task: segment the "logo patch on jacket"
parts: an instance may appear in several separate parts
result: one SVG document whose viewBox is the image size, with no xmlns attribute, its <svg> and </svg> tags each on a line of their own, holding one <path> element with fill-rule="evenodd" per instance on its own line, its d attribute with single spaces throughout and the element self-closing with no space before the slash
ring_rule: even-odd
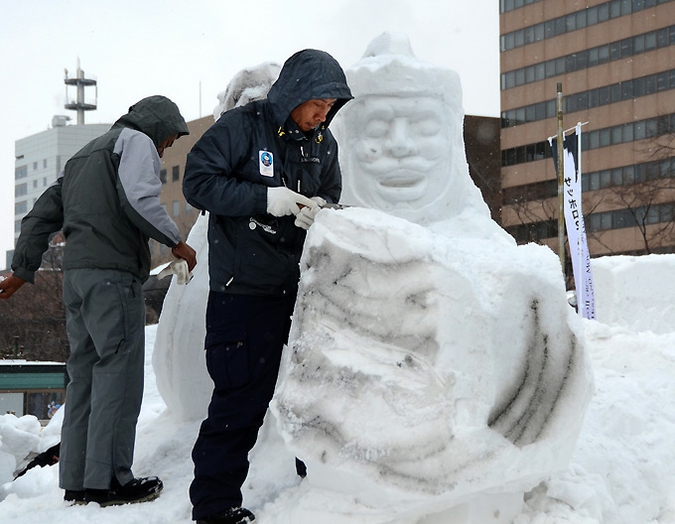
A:
<svg viewBox="0 0 675 524">
<path fill-rule="evenodd" d="M 259 153 L 259 170 L 261 175 L 268 177 L 273 177 L 274 173 L 273 162 L 273 155 L 270 151 L 260 150 Z"/>
</svg>

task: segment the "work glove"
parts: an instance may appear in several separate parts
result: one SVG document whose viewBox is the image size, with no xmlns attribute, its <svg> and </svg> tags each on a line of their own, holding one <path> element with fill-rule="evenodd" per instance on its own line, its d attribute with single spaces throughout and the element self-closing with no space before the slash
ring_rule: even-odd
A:
<svg viewBox="0 0 675 524">
<path fill-rule="evenodd" d="M 308 198 L 285 187 L 282 186 L 278 187 L 267 187 L 267 213 L 279 217 L 293 214 L 296 215 L 300 212 L 300 206 L 313 206 L 317 204 Z"/>
<path fill-rule="evenodd" d="M 189 271 L 187 261 L 183 259 L 178 259 L 173 261 L 168 265 L 158 274 L 157 278 L 160 279 L 173 274 L 177 276 L 176 282 L 180 285 L 184 285 L 190 282 L 193 276 L 192 272 Z"/>
<path fill-rule="evenodd" d="M 308 230 L 313 223 L 316 215 L 321 208 L 327 203 L 322 197 L 316 196 L 309 199 L 315 202 L 313 206 L 304 206 L 297 215 L 294 224 L 298 227 Z"/>
</svg>

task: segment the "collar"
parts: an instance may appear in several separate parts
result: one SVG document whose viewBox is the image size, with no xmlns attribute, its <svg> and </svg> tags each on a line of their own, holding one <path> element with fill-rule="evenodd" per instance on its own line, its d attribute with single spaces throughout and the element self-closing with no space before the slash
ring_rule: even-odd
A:
<svg viewBox="0 0 675 524">
<path fill-rule="evenodd" d="M 297 141 L 313 140 L 319 144 L 323 139 L 323 132 L 325 128 L 323 124 L 316 128 L 308 132 L 304 132 L 300 129 L 295 121 L 289 116 L 284 126 L 280 126 L 277 131 L 278 136 Z"/>
</svg>

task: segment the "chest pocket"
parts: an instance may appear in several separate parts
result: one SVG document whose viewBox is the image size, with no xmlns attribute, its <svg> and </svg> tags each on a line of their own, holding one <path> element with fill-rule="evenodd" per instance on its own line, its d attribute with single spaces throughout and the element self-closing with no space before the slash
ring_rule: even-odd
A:
<svg viewBox="0 0 675 524">
<path fill-rule="evenodd" d="M 322 166 L 320 157 L 317 154 L 319 150 L 306 143 L 299 147 L 297 152 L 291 158 L 292 167 L 296 174 L 297 179 L 299 182 L 299 188 L 301 193 L 309 197 L 314 196 L 318 193 L 321 186 L 321 176 Z M 293 188 L 298 192 L 298 187 Z"/>
</svg>

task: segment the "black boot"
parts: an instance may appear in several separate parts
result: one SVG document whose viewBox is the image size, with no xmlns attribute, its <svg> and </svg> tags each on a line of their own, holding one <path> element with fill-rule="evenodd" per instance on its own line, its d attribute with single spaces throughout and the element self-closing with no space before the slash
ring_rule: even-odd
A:
<svg viewBox="0 0 675 524">
<path fill-rule="evenodd" d="M 123 486 L 115 479 L 111 482 L 111 486 L 109 490 L 89 489 L 85 490 L 85 494 L 84 499 L 85 503 L 91 502 L 95 502 L 103 507 L 107 506 L 150 501 L 156 499 L 159 495 L 163 488 L 163 482 L 157 477 L 148 477 L 144 478 L 136 478 Z"/>
<path fill-rule="evenodd" d="M 255 516 L 247 508 L 235 507 L 214 515 L 197 520 L 197 524 L 247 524 L 252 522 L 255 520 Z"/>
<path fill-rule="evenodd" d="M 72 502 L 76 504 L 80 504 L 84 503 L 85 497 L 85 490 L 65 490 L 64 499 L 67 502 Z"/>
</svg>

